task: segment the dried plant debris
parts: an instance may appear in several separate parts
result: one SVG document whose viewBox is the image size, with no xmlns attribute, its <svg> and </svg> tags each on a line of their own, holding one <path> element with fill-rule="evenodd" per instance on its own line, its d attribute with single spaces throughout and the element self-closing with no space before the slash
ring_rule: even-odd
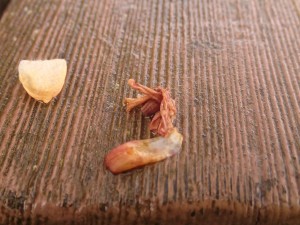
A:
<svg viewBox="0 0 300 225">
<path fill-rule="evenodd" d="M 52 59 L 50 60 L 22 60 L 19 65 L 19 79 L 27 93 L 38 101 L 42 101 L 46 103 L 50 102 L 52 98 L 56 97 L 61 91 L 65 81 L 67 70 L 67 65 L 66 60 L 62 59 Z"/>
<path fill-rule="evenodd" d="M 127 112 L 131 111 L 134 108 L 138 106 L 142 106 L 141 110 L 144 115 L 153 117 L 149 126 L 150 130 L 162 136 L 166 136 L 174 128 L 173 124 L 176 114 L 176 110 L 175 101 L 171 98 L 168 90 L 160 87 L 153 89 L 150 88 L 137 83 L 133 79 L 129 79 L 128 83 L 132 88 L 138 91 L 143 94 L 137 98 L 126 98 L 125 103 L 127 106 Z"/>
<path fill-rule="evenodd" d="M 150 139 L 140 140 L 136 140 L 125 143 L 115 148 L 109 152 L 105 159 L 105 163 L 107 167 L 111 172 L 115 174 L 127 171 L 132 169 L 163 160 L 179 152 L 181 148 L 183 136 L 180 134 L 175 127 L 173 130 L 164 137 L 161 136 Z"/>
<path fill-rule="evenodd" d="M 114 174 L 121 173 L 132 169 L 163 160 L 179 152 L 181 148 L 183 137 L 176 129 L 173 124 L 176 114 L 176 110 L 175 101 L 172 99 L 168 90 L 160 87 L 154 89 L 147 87 L 135 82 L 132 78 L 127 82 L 132 88 L 140 92 L 142 95 L 135 98 L 126 98 L 125 100 L 127 113 L 129 112 L 134 108 L 140 106 L 143 114 L 151 118 L 149 129 L 157 134 L 159 137 L 143 140 L 136 140 L 125 143 L 113 149 L 106 155 L 105 162 L 106 167 Z"/>
</svg>

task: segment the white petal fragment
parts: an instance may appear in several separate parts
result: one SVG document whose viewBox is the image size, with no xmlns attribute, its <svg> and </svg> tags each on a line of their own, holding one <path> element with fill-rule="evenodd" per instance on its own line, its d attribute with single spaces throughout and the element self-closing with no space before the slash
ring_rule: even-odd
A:
<svg viewBox="0 0 300 225">
<path fill-rule="evenodd" d="M 59 94 L 64 84 L 67 71 L 67 64 L 65 59 L 54 59 L 50 60 L 38 60 L 34 61 L 26 60 L 22 60 L 19 65 L 19 79 L 22 84 L 24 88 L 28 93 L 31 96 L 37 100 L 43 101 L 43 102 L 47 103 L 51 101 L 51 99 Z"/>
</svg>

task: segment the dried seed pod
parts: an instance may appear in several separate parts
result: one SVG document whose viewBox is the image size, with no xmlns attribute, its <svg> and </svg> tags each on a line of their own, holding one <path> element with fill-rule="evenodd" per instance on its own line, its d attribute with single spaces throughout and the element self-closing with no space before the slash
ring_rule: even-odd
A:
<svg viewBox="0 0 300 225">
<path fill-rule="evenodd" d="M 109 152 L 105 159 L 105 165 L 111 172 L 115 174 L 124 172 L 132 169 L 163 160 L 179 152 L 181 148 L 183 137 L 177 130 L 175 127 L 171 132 L 164 137 L 162 136 L 150 139 L 140 140 L 131 141 L 118 146 Z"/>
<path fill-rule="evenodd" d="M 64 84 L 67 71 L 67 65 L 66 60 L 62 59 L 54 59 L 50 60 L 38 60 L 34 61 L 26 60 L 22 60 L 19 65 L 19 79 L 27 93 L 31 96 L 37 100 L 43 101 L 44 103 L 48 103 L 51 99 L 59 94 Z"/>
<path fill-rule="evenodd" d="M 142 106 L 141 111 L 145 116 L 149 116 L 153 115 L 157 112 L 160 111 L 160 104 L 156 101 L 151 99 L 149 100 Z"/>
</svg>

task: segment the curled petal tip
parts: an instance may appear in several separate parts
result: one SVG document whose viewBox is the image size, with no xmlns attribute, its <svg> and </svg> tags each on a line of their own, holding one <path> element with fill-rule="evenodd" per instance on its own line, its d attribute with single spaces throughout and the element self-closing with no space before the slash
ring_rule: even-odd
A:
<svg viewBox="0 0 300 225">
<path fill-rule="evenodd" d="M 141 160 L 140 156 L 136 153 L 134 148 L 136 147 L 135 141 L 131 141 L 123 144 L 113 149 L 106 155 L 105 160 L 105 164 L 106 166 L 112 173 L 117 174 L 131 169 L 136 167 L 142 159 Z"/>
</svg>

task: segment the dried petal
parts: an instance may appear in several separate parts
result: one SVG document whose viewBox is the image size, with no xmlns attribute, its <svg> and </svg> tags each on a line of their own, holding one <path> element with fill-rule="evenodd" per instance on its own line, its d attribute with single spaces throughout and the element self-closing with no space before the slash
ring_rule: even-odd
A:
<svg viewBox="0 0 300 225">
<path fill-rule="evenodd" d="M 142 96 L 138 98 L 126 98 L 125 101 L 124 101 L 127 107 L 126 106 L 126 111 L 129 112 L 134 108 L 138 106 L 143 104 L 149 100 L 151 98 L 148 96 Z"/>
<path fill-rule="evenodd" d="M 150 139 L 140 140 L 131 141 L 123 144 L 111 150 L 105 158 L 105 165 L 111 172 L 115 174 L 124 172 L 132 169 L 163 160 L 179 152 L 181 148 L 183 138 L 181 134 L 180 134 L 175 127 L 169 134 L 164 137 L 158 137 Z"/>
<path fill-rule="evenodd" d="M 133 89 L 137 90 L 141 93 L 145 95 L 150 96 L 150 97 L 158 102 L 161 102 L 162 98 L 162 96 L 160 92 L 148 87 L 135 82 L 135 80 L 129 78 L 128 83 Z"/>
<path fill-rule="evenodd" d="M 22 60 L 19 65 L 19 78 L 24 88 L 28 93 L 31 96 L 37 100 L 44 101 L 42 102 L 48 103 L 51 99 L 59 94 L 64 84 L 67 71 L 67 65 L 65 59 L 53 59 L 51 60 L 38 60 L 36 61 Z"/>
</svg>

